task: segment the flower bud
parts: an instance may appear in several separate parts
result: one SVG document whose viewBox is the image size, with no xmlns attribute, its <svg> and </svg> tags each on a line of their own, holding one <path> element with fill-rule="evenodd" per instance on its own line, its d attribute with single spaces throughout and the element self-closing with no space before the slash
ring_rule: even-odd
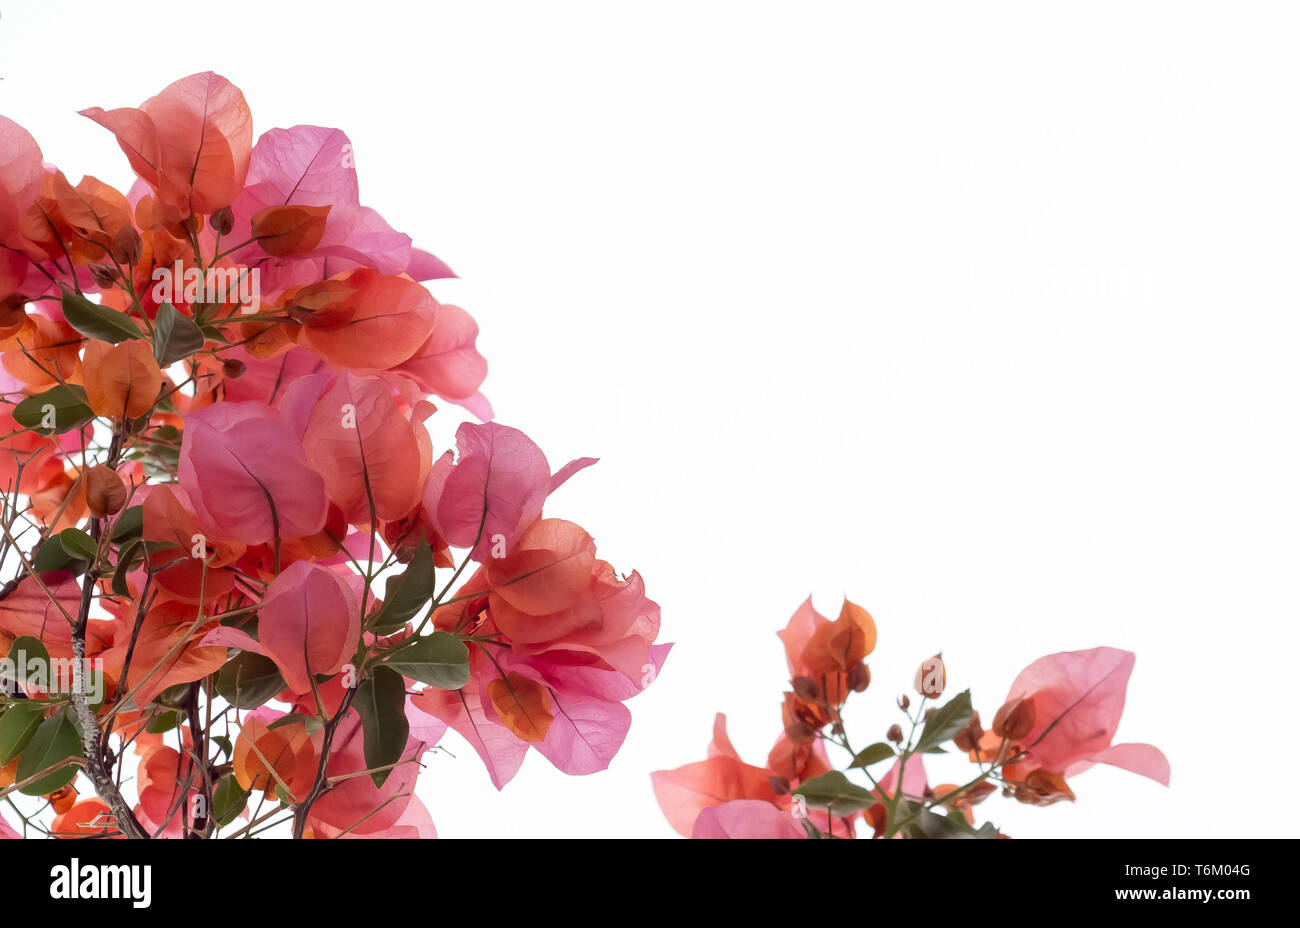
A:
<svg viewBox="0 0 1300 928">
<path fill-rule="evenodd" d="M 807 724 L 800 721 L 793 721 L 785 726 L 785 734 L 793 741 L 798 744 L 805 744 L 812 741 L 816 736 L 816 729 Z"/>
<path fill-rule="evenodd" d="M 115 235 L 111 251 L 112 258 L 117 264 L 129 267 L 133 266 L 140 260 L 142 252 L 142 241 L 139 234 L 132 224 L 126 223 Z"/>
<path fill-rule="evenodd" d="M 1032 698 L 1025 697 L 1010 700 L 1000 708 L 995 716 L 992 728 L 995 734 L 1012 742 L 1019 741 L 1027 737 L 1034 728 L 1035 720 L 1035 708 Z"/>
<path fill-rule="evenodd" d="M 850 669 L 845 682 L 851 691 L 858 693 L 864 692 L 869 686 L 871 677 L 869 669 L 866 663 L 859 663 Z"/>
<path fill-rule="evenodd" d="M 787 692 L 783 703 L 782 714 L 786 734 L 797 743 L 806 743 L 812 741 L 823 727 L 831 721 L 822 704 L 803 702 L 795 693 Z"/>
<path fill-rule="evenodd" d="M 914 680 L 914 689 L 921 695 L 931 698 L 936 698 L 942 694 L 946 686 L 946 669 L 940 653 L 922 662 L 916 672 Z"/>
<path fill-rule="evenodd" d="M 1022 783 L 1012 785 L 1013 796 L 1020 802 L 1040 806 L 1047 806 L 1063 800 L 1074 801 L 1076 797 L 1061 774 L 1040 769 L 1031 772 Z"/>
<path fill-rule="evenodd" d="M 211 228 L 219 234 L 224 236 L 229 234 L 233 229 L 234 221 L 233 212 L 230 206 L 224 206 L 210 215 L 209 222 Z"/>
<path fill-rule="evenodd" d="M 101 519 L 119 512 L 127 502 L 127 488 L 119 475 L 108 466 L 98 465 L 86 472 L 86 500 L 88 508 L 93 516 Z"/>
<path fill-rule="evenodd" d="M 107 289 L 115 286 L 119 276 L 117 270 L 108 265 L 97 264 L 90 266 L 91 275 L 96 285 L 102 289 Z"/>
<path fill-rule="evenodd" d="M 903 733 L 901 727 L 897 724 L 893 724 L 888 730 L 886 736 L 888 740 L 897 744 L 901 743 L 903 739 Z"/>
<path fill-rule="evenodd" d="M 954 743 L 958 749 L 968 752 L 976 749 L 984 733 L 980 721 L 979 714 L 976 710 L 972 715 L 969 724 L 954 736 Z"/>
<path fill-rule="evenodd" d="M 240 377 L 245 373 L 246 367 L 245 363 L 236 359 L 227 359 L 223 361 L 222 370 L 224 376 L 228 379 L 236 379 Z"/>
<path fill-rule="evenodd" d="M 903 694 L 898 697 L 897 703 L 900 709 L 904 711 L 908 710 L 910 706 L 910 698 L 905 694 Z"/>
<path fill-rule="evenodd" d="M 807 702 L 815 702 L 821 700 L 821 694 L 819 686 L 812 678 L 805 676 L 797 676 L 791 680 L 793 690 L 800 700 Z"/>
</svg>

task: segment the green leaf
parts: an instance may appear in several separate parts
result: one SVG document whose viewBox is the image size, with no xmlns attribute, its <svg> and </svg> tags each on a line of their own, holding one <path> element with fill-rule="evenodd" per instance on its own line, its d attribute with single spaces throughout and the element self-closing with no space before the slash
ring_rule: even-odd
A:
<svg viewBox="0 0 1300 928">
<path fill-rule="evenodd" d="M 858 752 L 849 768 L 863 768 L 885 759 L 895 757 L 895 752 L 889 744 L 884 742 L 877 742 Z"/>
<path fill-rule="evenodd" d="M 405 676 L 441 689 L 456 690 L 466 685 L 470 677 L 469 652 L 465 644 L 453 635 L 443 631 L 436 631 L 430 635 L 414 639 L 393 652 L 382 665 Z"/>
<path fill-rule="evenodd" d="M 915 802 L 900 803 L 899 816 L 908 822 L 903 830 L 912 838 L 945 839 L 969 839 L 989 836 L 979 833 L 967 823 L 959 811 L 947 816 L 938 814 L 922 807 Z"/>
<path fill-rule="evenodd" d="M 216 687 L 219 694 L 234 707 L 251 709 L 259 707 L 269 699 L 287 687 L 273 661 L 261 655 L 245 650 L 222 667 L 216 677 Z"/>
<path fill-rule="evenodd" d="M 215 735 L 210 738 L 211 742 L 217 745 L 228 759 L 233 757 L 233 745 L 230 738 L 222 735 Z"/>
<path fill-rule="evenodd" d="M 19 678 L 30 677 L 25 668 L 33 663 L 38 665 L 45 677 L 45 689 L 50 689 L 49 674 L 52 666 L 45 645 L 37 638 L 30 636 L 19 636 L 11 645 L 8 652 L 8 658 L 13 664 Z"/>
<path fill-rule="evenodd" d="M 0 765 L 8 765 L 24 748 L 29 742 L 42 721 L 47 705 L 30 700 L 15 702 L 0 717 Z"/>
<path fill-rule="evenodd" d="M 116 344 L 125 340 L 143 338 L 142 334 L 136 325 L 122 312 L 92 302 L 85 297 L 72 291 L 65 291 L 62 300 L 62 308 L 65 319 L 70 326 L 82 335 Z"/>
<path fill-rule="evenodd" d="M 81 738 L 69 711 L 65 709 L 41 722 L 20 756 L 16 771 L 16 780 L 20 782 L 64 761 L 81 756 L 82 749 Z M 56 791 L 71 782 L 76 777 L 78 766 L 67 765 L 21 788 L 20 793 L 31 796 L 37 796 Z"/>
<path fill-rule="evenodd" d="M 159 307 L 154 320 L 154 355 L 160 366 L 164 368 L 175 362 L 191 355 L 203 347 L 205 340 L 205 334 L 194 321 L 178 312 L 171 303 L 163 303 Z"/>
<path fill-rule="evenodd" d="M 295 712 L 286 715 L 270 723 L 267 728 L 271 730 L 299 723 L 303 724 L 306 731 L 312 733 L 324 727 L 324 723 L 319 717 Z"/>
<path fill-rule="evenodd" d="M 23 400 L 14 407 L 12 414 L 16 422 L 45 436 L 59 434 L 82 427 L 94 419 L 95 415 L 88 405 L 84 391 L 79 387 L 59 384 Z"/>
<path fill-rule="evenodd" d="M 170 425 L 161 425 L 152 430 L 144 440 L 169 442 L 173 443 L 181 441 L 183 436 L 182 432 L 174 426 Z"/>
<path fill-rule="evenodd" d="M 919 752 L 929 752 L 954 736 L 969 724 L 973 714 L 969 689 L 956 696 L 933 713 L 927 721 L 915 749 Z"/>
<path fill-rule="evenodd" d="M 128 576 L 134 567 L 134 563 L 143 553 L 143 547 L 139 539 L 130 542 L 119 550 L 117 564 L 112 577 L 111 588 L 113 594 L 122 597 L 129 597 Z"/>
<path fill-rule="evenodd" d="M 217 341 L 223 344 L 229 344 L 228 340 L 218 325 L 206 323 L 199 326 L 200 330 L 207 339 Z"/>
<path fill-rule="evenodd" d="M 795 795 L 803 796 L 809 806 L 817 808 L 826 808 L 830 812 L 841 816 L 865 809 L 878 801 L 868 790 L 849 781 L 841 771 L 832 771 L 828 773 L 804 782 L 794 791 Z"/>
<path fill-rule="evenodd" d="M 143 507 L 139 505 L 129 507 L 121 511 L 114 524 L 111 539 L 116 542 L 122 542 L 140 535 L 143 527 Z"/>
<path fill-rule="evenodd" d="M 159 713 L 150 720 L 146 727 L 146 731 L 151 734 L 163 734 L 176 728 L 185 716 L 180 710 L 171 709 Z"/>
<path fill-rule="evenodd" d="M 360 714 L 364 738 L 364 755 L 367 769 L 382 767 L 400 762 L 409 734 L 409 724 L 405 714 L 405 686 L 401 675 L 382 665 L 373 668 L 370 678 L 362 681 L 357 690 L 354 705 Z M 391 772 L 391 768 L 374 771 L 371 775 L 376 787 L 381 786 Z"/>
<path fill-rule="evenodd" d="M 213 793 L 213 817 L 219 826 L 225 826 L 236 820 L 246 807 L 250 794 L 244 791 L 233 774 L 228 773 L 218 780 Z"/>
<path fill-rule="evenodd" d="M 71 570 L 78 574 L 82 573 L 89 565 L 88 561 L 75 559 L 70 556 L 56 537 L 43 541 L 38 548 L 31 562 L 33 570 L 38 573 L 54 570 Z"/>
<path fill-rule="evenodd" d="M 386 581 L 383 605 L 369 620 L 369 629 L 380 633 L 399 629 L 410 620 L 433 598 L 435 576 L 432 552 L 426 540 L 422 539 L 410 563 L 402 574 L 389 577 Z"/>
<path fill-rule="evenodd" d="M 71 558 L 83 560 L 93 560 L 97 553 L 97 546 L 94 540 L 88 533 L 76 528 L 67 528 L 59 533 L 58 538 L 60 544 Z"/>
</svg>

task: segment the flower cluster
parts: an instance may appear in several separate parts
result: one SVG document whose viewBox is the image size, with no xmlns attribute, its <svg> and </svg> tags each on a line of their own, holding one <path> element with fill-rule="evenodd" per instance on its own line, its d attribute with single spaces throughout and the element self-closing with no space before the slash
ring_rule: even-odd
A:
<svg viewBox="0 0 1300 928">
<path fill-rule="evenodd" d="M 139 107 L 82 112 L 114 135 L 138 179 L 125 194 L 91 176 L 75 184 L 45 162 L 31 134 L 0 116 L 0 526 L 0 561 L 10 578 L 0 591 L 0 653 L 9 655 L 0 704 L 0 796 L 38 798 L 22 827 L 56 835 L 206 836 L 290 832 L 296 836 L 432 836 L 431 817 L 412 792 L 424 756 L 450 726 L 474 744 L 499 788 L 515 774 L 530 746 L 571 775 L 604 770 L 624 739 L 631 719 L 624 702 L 651 683 L 670 647 L 656 642 L 660 615 L 637 574 L 619 575 L 580 526 L 543 514 L 549 494 L 593 460 L 582 458 L 556 470 L 525 434 L 491 421 L 475 321 L 459 307 L 438 302 L 422 283 L 454 275 L 360 200 L 351 142 L 341 130 L 311 126 L 269 130 L 254 141 L 251 114 L 239 89 L 207 72 L 178 80 Z M 437 410 L 433 400 L 462 406 L 482 422 L 461 424 L 454 449 L 435 449 L 425 423 Z M 25 671 L 62 663 L 72 669 L 68 686 Z M 134 754 L 134 799 L 118 784 Z"/>
<path fill-rule="evenodd" d="M 895 702 L 903 721 L 889 726 L 883 739 L 858 750 L 850 742 L 843 713 L 850 696 L 868 691 L 872 678 L 865 659 L 876 647 L 876 623 L 864 609 L 846 600 L 834 622 L 818 613 L 808 600 L 781 631 L 792 685 L 782 704 L 784 730 L 762 767 L 743 762 L 726 735 L 724 715 L 717 715 L 707 760 L 652 774 L 653 788 L 670 825 L 682 835 L 699 838 L 1004 837 L 990 822 L 977 826 L 974 807 L 996 791 L 1021 802 L 1041 806 L 1076 798 L 1067 780 L 1099 762 L 1121 767 L 1168 785 L 1169 765 L 1161 751 L 1147 744 L 1113 744 L 1135 655 L 1108 647 L 1049 655 L 1034 662 L 1017 677 L 986 731 L 967 690 L 945 700 L 947 669 L 940 654 L 921 662 L 913 682 L 916 699 L 904 693 Z M 924 755 L 942 752 L 947 743 L 968 757 L 976 770 L 967 782 L 929 785 Z M 827 744 L 847 753 L 846 770 L 834 769 Z"/>
</svg>

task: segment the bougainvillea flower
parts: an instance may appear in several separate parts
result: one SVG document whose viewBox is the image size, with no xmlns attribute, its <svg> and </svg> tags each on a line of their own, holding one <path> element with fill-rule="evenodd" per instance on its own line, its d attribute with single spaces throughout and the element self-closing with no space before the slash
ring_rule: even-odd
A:
<svg viewBox="0 0 1300 928">
<path fill-rule="evenodd" d="M 13 590 L 0 601 L 0 630 L 15 638 L 29 636 L 40 639 L 52 656 L 68 657 L 72 655 L 70 617 L 76 617 L 80 598 L 80 585 L 72 571 L 51 571 L 40 575 L 44 586 L 53 593 L 57 601 L 57 605 L 48 599 L 39 582 L 29 576 L 20 580 Z"/>
<path fill-rule="evenodd" d="M 45 181 L 46 172 L 41 151 L 35 140 L 27 131 L 7 117 L 0 115 L 0 244 L 19 249 L 25 244 L 19 230 L 22 217 L 35 201 Z"/>
<path fill-rule="evenodd" d="M 134 612 L 119 621 L 119 634 L 115 635 L 113 645 L 102 653 L 105 669 L 120 681 L 125 669 L 125 680 L 136 704 L 143 706 L 168 687 L 201 679 L 219 669 L 226 661 L 225 648 L 202 645 L 200 641 L 206 629 L 216 624 L 212 620 L 195 625 L 199 615 L 196 605 L 179 602 L 158 600 L 141 618 L 138 631 Z"/>
<path fill-rule="evenodd" d="M 871 653 L 876 643 L 876 629 L 871 617 L 865 610 L 846 599 L 843 604 L 839 617 L 833 622 L 820 624 L 814 631 L 803 651 L 800 662 L 807 675 L 815 679 L 823 674 L 845 673 Z"/>
<path fill-rule="evenodd" d="M 330 569 L 300 560 L 284 570 L 269 586 L 261 606 L 258 639 L 266 654 L 275 661 L 290 689 L 297 693 L 310 692 L 312 676 L 337 672 L 355 653 L 360 632 L 360 614 L 356 598 L 344 578 Z"/>
<path fill-rule="evenodd" d="M 180 79 L 137 108 L 122 108 L 106 111 L 95 106 L 81 113 L 113 132 L 136 174 L 151 186 L 160 201 L 173 209 L 178 220 L 194 214 L 209 214 L 233 203 L 242 190 L 249 165 L 252 140 L 252 118 L 242 93 L 230 82 L 210 71 Z"/>
<path fill-rule="evenodd" d="M 203 785 L 200 772 L 174 748 L 163 744 L 159 744 L 145 751 L 138 768 L 137 787 L 139 802 L 135 810 L 138 817 L 152 829 L 168 837 L 179 837 L 183 835 L 185 822 L 195 806 L 194 798 L 202 795 Z M 188 777 L 190 783 L 182 793 L 182 787 Z"/>
<path fill-rule="evenodd" d="M 714 738 L 710 745 L 708 759 L 672 770 L 653 772 L 651 778 L 656 797 L 671 826 L 681 835 L 691 837 L 697 819 L 702 811 L 736 799 L 760 800 L 775 807 L 777 798 L 771 787 L 771 774 L 765 769 L 746 764 L 740 760 L 726 735 L 724 715 L 720 713 L 715 717 Z"/>
<path fill-rule="evenodd" d="M 301 124 L 287 129 L 271 129 L 260 137 L 252 151 L 246 188 L 235 205 L 235 240 L 243 241 L 256 236 L 241 234 L 252 225 L 252 218 L 268 209 L 283 206 L 327 208 L 318 241 L 297 255 L 312 259 L 312 277 L 319 279 L 326 266 L 343 269 L 353 263 L 369 267 L 385 274 L 407 274 L 417 281 L 453 276 L 449 268 L 434 256 L 411 248 L 411 238 L 392 229 L 375 210 L 361 206 L 352 145 L 342 130 Z M 265 247 L 260 242 L 246 251 Z"/>
<path fill-rule="evenodd" d="M 1112 744 L 1123 710 L 1127 686 L 1135 661 L 1135 654 L 1106 646 L 1089 650 L 1051 654 L 1032 663 L 1013 682 L 1006 701 L 1024 697 L 1034 701 L 1034 726 L 1021 743 L 1029 757 L 1006 770 L 1013 780 L 1039 769 L 1071 777 L 1098 762 L 1118 766 L 1168 785 L 1170 769 L 1167 759 L 1157 748 L 1146 744 Z"/>
<path fill-rule="evenodd" d="M 617 574 L 582 527 L 542 515 L 549 494 L 593 459 L 579 459 L 553 473 L 541 450 L 516 429 L 466 426 L 457 437 L 459 455 L 438 447 L 426 425 L 438 396 L 490 421 L 476 321 L 457 306 L 440 305 L 419 282 L 453 276 L 449 267 L 360 202 L 350 143 L 341 131 L 309 126 L 271 130 L 253 145 L 251 116 L 239 90 L 211 72 L 184 77 L 138 107 L 83 113 L 113 133 L 138 178 L 124 194 L 90 175 L 75 183 L 44 162 L 34 138 L 8 120 L 0 120 L 0 475 L 24 570 L 0 588 L 0 651 L 22 636 L 36 636 L 53 658 L 83 652 L 103 661 L 102 698 L 75 692 L 46 719 L 95 716 L 104 749 L 79 757 L 102 802 L 82 810 L 87 820 L 117 809 L 117 828 L 130 837 L 195 837 L 190 800 L 216 784 L 189 778 L 189 753 L 209 749 L 196 770 L 287 805 L 295 837 L 434 837 L 430 812 L 411 796 L 422 756 L 451 726 L 471 742 L 498 788 L 514 776 L 530 747 L 568 774 L 589 774 L 608 767 L 630 730 L 626 701 L 645 689 L 661 669 L 671 646 L 658 644 L 659 612 L 637 573 Z M 59 824 L 80 833 L 63 806 L 82 805 L 71 785 L 43 796 Z M 0 768 L 0 787 L 13 786 L 17 760 Z M 219 740 L 212 727 L 234 724 L 234 745 Z M 48 695 L 32 682 L 29 699 Z"/>
<path fill-rule="evenodd" d="M 690 837 L 697 839 L 802 839 L 806 837 L 805 831 L 789 813 L 761 800 L 738 799 L 702 810 L 696 819 Z"/>
<path fill-rule="evenodd" d="M 295 300 L 306 301 L 321 291 L 337 294 L 330 297 L 348 308 L 346 314 L 330 315 L 320 324 L 305 323 L 300 341 L 335 365 L 356 370 L 385 370 L 395 367 L 412 358 L 425 343 L 433 329 L 437 304 L 426 289 L 408 278 L 382 274 L 370 268 L 359 268 L 298 290 Z"/>
<path fill-rule="evenodd" d="M 179 461 L 179 480 L 203 527 L 214 536 L 257 545 L 278 538 L 297 538 L 315 534 L 324 526 L 328 505 L 322 476 L 308 464 L 300 442 L 285 425 L 277 410 L 252 403 L 218 403 L 186 416 L 184 438 Z"/>
<path fill-rule="evenodd" d="M 301 441 L 308 461 L 324 477 L 326 493 L 348 522 L 359 525 L 402 518 L 419 503 L 422 475 L 430 466 L 409 420 L 403 415 L 388 386 L 375 378 L 360 378 L 347 371 L 336 378 L 307 409 Z M 281 408 L 311 400 L 309 396 L 317 382 L 303 378 L 288 390 Z"/>
<path fill-rule="evenodd" d="M 312 820 L 333 828 L 360 835 L 372 835 L 386 830 L 399 822 L 411 799 L 413 786 L 420 767 L 414 761 L 426 747 L 417 739 L 409 738 L 402 752 L 403 761 L 393 768 L 380 786 L 376 786 L 370 775 L 348 776 L 370 769 L 365 761 L 363 728 L 354 710 L 337 728 L 327 770 L 327 776 L 340 778 L 312 809 Z M 322 735 L 318 731 L 312 738 L 318 742 Z"/>
<path fill-rule="evenodd" d="M 277 787 L 296 799 L 302 800 L 310 790 L 316 774 L 318 752 L 301 721 L 270 727 L 286 718 L 285 714 L 263 707 L 251 713 L 241 723 L 232 758 L 232 771 L 241 788 L 248 792 L 259 790 L 269 797 L 276 795 Z"/>
<path fill-rule="evenodd" d="M 785 647 L 791 677 L 806 676 L 815 678 L 824 673 L 844 672 L 870 654 L 875 647 L 876 633 L 874 622 L 865 610 L 845 598 L 839 617 L 833 623 L 816 611 L 810 597 L 794 614 L 784 630 L 778 633 Z"/>
<path fill-rule="evenodd" d="M 519 740 L 503 725 L 488 718 L 482 707 L 475 679 L 471 678 L 470 684 L 460 690 L 451 691 L 430 687 L 425 688 L 411 698 L 411 705 L 445 723 L 468 741 L 481 758 L 495 787 L 500 790 L 516 775 L 528 750 L 528 744 Z"/>
<path fill-rule="evenodd" d="M 31 387 L 47 387 L 61 380 L 75 382 L 79 380 L 82 366 L 79 356 L 79 347 L 82 341 L 81 336 L 64 322 L 29 313 L 17 333 L 4 340 L 3 366 L 14 378 Z"/>
<path fill-rule="evenodd" d="M 410 379 L 424 393 L 433 394 L 464 407 L 484 421 L 492 418 L 491 406 L 479 391 L 487 373 L 487 363 L 476 347 L 478 326 L 471 316 L 457 305 L 439 304 L 435 307 L 433 332 L 408 360 L 393 368 L 393 372 Z"/>
<path fill-rule="evenodd" d="M 458 459 L 440 483 L 432 479 L 426 488 L 425 504 L 444 538 L 454 546 L 471 549 L 471 557 L 481 562 L 510 556 L 521 533 L 540 519 L 546 497 L 578 471 L 597 462 L 592 457 L 574 460 L 552 476 L 546 457 L 538 446 L 519 430 L 495 423 L 480 425 L 464 422 L 457 431 Z"/>
<path fill-rule="evenodd" d="M 98 340 L 88 340 L 85 351 L 83 374 L 88 406 L 98 415 L 113 418 L 137 418 L 152 410 L 164 378 L 149 343 L 136 339 L 131 339 L 114 346 Z"/>
<path fill-rule="evenodd" d="M 503 607 L 493 618 L 510 638 L 525 641 L 554 639 L 585 624 L 585 611 L 575 616 L 569 610 L 589 588 L 592 571 L 596 563 L 594 540 L 579 526 L 561 519 L 543 519 L 533 524 L 504 557 L 490 560 L 486 566 L 486 578 Z"/>
<path fill-rule="evenodd" d="M 205 602 L 227 594 L 234 587 L 235 577 L 233 571 L 224 566 L 235 562 L 244 551 L 244 544 L 217 539 L 205 540 L 196 517 L 186 506 L 187 500 L 183 490 L 166 485 L 156 485 L 147 488 L 142 507 L 142 539 L 155 543 L 148 559 L 154 571 L 153 581 L 167 596 L 189 603 Z"/>
</svg>

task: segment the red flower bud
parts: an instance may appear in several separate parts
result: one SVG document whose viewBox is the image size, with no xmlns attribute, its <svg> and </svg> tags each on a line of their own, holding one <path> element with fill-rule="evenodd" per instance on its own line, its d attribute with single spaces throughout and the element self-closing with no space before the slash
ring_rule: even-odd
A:
<svg viewBox="0 0 1300 928">
<path fill-rule="evenodd" d="M 1035 708 L 1032 698 L 1025 697 L 1010 700 L 1000 708 L 995 716 L 992 728 L 995 734 L 1012 742 L 1024 739 L 1033 730 L 1035 721 Z"/>
<path fill-rule="evenodd" d="M 97 518 L 101 518 L 118 513 L 125 504 L 128 496 L 127 489 L 120 476 L 112 469 L 103 465 L 98 465 L 86 471 L 86 501 L 92 515 Z"/>
<path fill-rule="evenodd" d="M 134 265 L 140 260 L 142 253 L 142 241 L 138 232 L 131 224 L 127 223 L 121 227 L 114 238 L 111 251 L 112 258 L 117 264 L 129 267 Z"/>
<path fill-rule="evenodd" d="M 209 224 L 214 231 L 223 236 L 228 235 L 233 230 L 234 220 L 232 208 L 228 206 L 224 206 L 210 215 L 209 220 Z"/>
</svg>

